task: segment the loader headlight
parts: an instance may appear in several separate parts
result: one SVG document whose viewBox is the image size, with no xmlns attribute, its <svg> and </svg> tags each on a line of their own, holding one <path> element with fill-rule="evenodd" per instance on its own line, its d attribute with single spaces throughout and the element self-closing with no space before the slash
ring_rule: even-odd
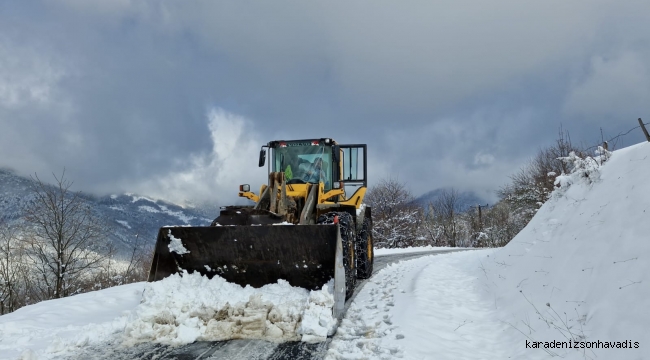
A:
<svg viewBox="0 0 650 360">
<path fill-rule="evenodd" d="M 333 188 L 336 189 L 340 189 L 341 187 L 341 183 L 339 182 L 333 182 Z"/>
<path fill-rule="evenodd" d="M 248 184 L 243 184 L 239 186 L 239 190 L 243 192 L 249 192 L 250 190 L 250 185 Z"/>
</svg>

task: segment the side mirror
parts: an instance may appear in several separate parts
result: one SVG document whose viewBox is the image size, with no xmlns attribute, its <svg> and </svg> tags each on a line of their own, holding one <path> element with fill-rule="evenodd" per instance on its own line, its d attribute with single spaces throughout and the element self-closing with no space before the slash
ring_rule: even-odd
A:
<svg viewBox="0 0 650 360">
<path fill-rule="evenodd" d="M 265 164 L 266 155 L 266 151 L 263 149 L 260 150 L 259 163 L 259 167 L 263 167 Z"/>
<path fill-rule="evenodd" d="M 332 156 L 334 164 L 339 162 L 340 148 L 338 145 L 334 145 L 332 148 Z"/>
</svg>

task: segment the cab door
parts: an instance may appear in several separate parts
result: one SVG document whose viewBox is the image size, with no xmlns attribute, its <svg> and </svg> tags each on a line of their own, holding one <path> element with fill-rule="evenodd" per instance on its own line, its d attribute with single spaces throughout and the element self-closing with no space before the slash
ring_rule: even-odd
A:
<svg viewBox="0 0 650 360">
<path fill-rule="evenodd" d="M 352 194 L 357 191 L 360 187 L 367 187 L 367 144 L 352 144 L 350 145 L 339 145 L 341 152 L 341 184 L 347 194 Z"/>
</svg>

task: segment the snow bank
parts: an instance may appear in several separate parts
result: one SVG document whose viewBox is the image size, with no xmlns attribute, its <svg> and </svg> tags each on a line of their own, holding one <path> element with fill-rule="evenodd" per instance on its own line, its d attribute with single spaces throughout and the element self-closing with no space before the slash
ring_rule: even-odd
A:
<svg viewBox="0 0 650 360">
<path fill-rule="evenodd" d="M 558 176 L 558 188 L 526 227 L 505 247 L 489 257 L 485 256 L 476 272 L 487 290 L 486 300 L 492 302 L 500 311 L 500 319 L 511 328 L 507 331 L 518 336 L 517 348 L 521 350 L 520 355 L 530 359 L 559 356 L 568 359 L 650 359 L 650 312 L 647 308 L 650 296 L 650 184 L 650 143 L 643 143 L 614 152 L 601 168 L 599 159 L 578 162 L 574 173 Z M 525 348 L 533 342 L 546 342 L 549 347 L 542 343 L 542 348 Z M 556 342 L 564 342 L 563 348 L 551 347 Z"/>
<path fill-rule="evenodd" d="M 135 283 L 77 295 L 68 298 L 46 301 L 24 307 L 12 313 L 0 316 L 0 359 L 49 359 L 90 344 L 102 342 L 114 335 L 121 333 L 128 322 L 131 311 L 137 307 L 141 299 L 145 283 Z"/>
<path fill-rule="evenodd" d="M 200 275 L 186 273 L 182 276 L 177 274 L 158 282 L 130 284 L 60 299 L 47 301 L 22 308 L 11 314 L 0 316 L 0 359 L 50 359 L 62 356 L 67 356 L 84 347 L 108 342 L 128 346 L 146 342 L 174 345 L 188 344 L 198 340 L 210 341 L 232 339 L 262 339 L 277 342 L 292 340 L 311 342 L 323 341 L 335 331 L 336 321 L 332 316 L 333 298 L 333 282 L 324 285 L 321 290 L 313 291 L 290 286 L 286 281 L 281 280 L 258 289 L 232 284 L 217 276 L 211 279 Z"/>
<path fill-rule="evenodd" d="M 187 344 L 196 341 L 213 341 L 231 339 L 263 339 L 271 341 L 278 341 L 300 340 L 310 342 L 324 341 L 335 329 L 336 321 L 332 316 L 333 298 L 333 282 L 328 283 L 320 290 L 311 292 L 302 288 L 293 287 L 283 279 L 258 289 L 248 286 L 244 287 L 226 282 L 223 278 L 216 276 L 211 279 L 196 273 L 185 275 L 175 274 L 161 281 L 147 284 L 145 288 L 142 302 L 136 310 L 135 319 L 127 325 L 124 334 L 125 343 L 131 345 L 143 342 L 153 342 L 171 345 Z"/>
</svg>

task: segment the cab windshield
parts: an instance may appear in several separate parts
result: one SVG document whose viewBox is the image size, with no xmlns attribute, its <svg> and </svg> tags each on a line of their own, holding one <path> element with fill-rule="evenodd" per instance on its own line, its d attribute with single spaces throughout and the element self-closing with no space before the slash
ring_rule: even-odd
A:
<svg viewBox="0 0 650 360">
<path fill-rule="evenodd" d="M 285 177 L 288 184 L 318 183 L 320 181 L 325 184 L 325 190 L 331 190 L 332 165 L 331 158 L 331 146 L 321 145 L 314 145 L 310 142 L 287 142 L 279 144 L 274 150 L 272 165 L 272 171 L 285 172 Z"/>
</svg>

